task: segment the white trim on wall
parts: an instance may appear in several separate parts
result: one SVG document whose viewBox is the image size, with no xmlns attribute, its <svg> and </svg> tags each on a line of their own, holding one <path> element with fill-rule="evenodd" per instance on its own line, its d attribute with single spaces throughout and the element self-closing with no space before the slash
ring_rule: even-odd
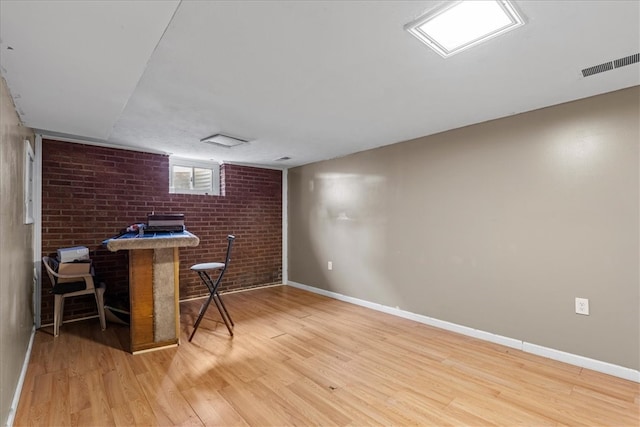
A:
<svg viewBox="0 0 640 427">
<path fill-rule="evenodd" d="M 41 275 L 42 231 L 42 136 L 36 133 L 35 140 L 34 189 L 34 203 L 33 207 L 34 213 L 33 234 L 33 257 L 35 276 L 35 286 L 33 298 L 33 304 L 34 322 L 36 329 L 40 328 L 41 322 L 41 299 L 42 279 Z"/>
<path fill-rule="evenodd" d="M 295 282 L 289 281 L 287 285 L 332 298 L 411 320 L 453 332 L 513 348 L 529 353 L 599 372 L 640 383 L 640 371 L 602 361 L 581 356 L 507 337 L 437 319 L 360 299 L 321 289 Z"/>
<path fill-rule="evenodd" d="M 7 426 L 12 426 L 14 421 L 20 399 L 21 394 L 28 367 L 36 330 L 35 325 L 32 329 L 30 338 L 18 381 L 15 390 L 14 395 L 9 412 L 6 423 Z"/>
<path fill-rule="evenodd" d="M 282 172 L 282 283 L 287 285 L 288 279 L 288 169 L 284 169 Z"/>
<path fill-rule="evenodd" d="M 24 140 L 25 153 L 24 158 L 25 158 L 24 169 L 24 224 L 34 224 L 34 187 L 35 165 L 35 155 L 31 146 L 31 142 L 28 138 Z"/>
</svg>

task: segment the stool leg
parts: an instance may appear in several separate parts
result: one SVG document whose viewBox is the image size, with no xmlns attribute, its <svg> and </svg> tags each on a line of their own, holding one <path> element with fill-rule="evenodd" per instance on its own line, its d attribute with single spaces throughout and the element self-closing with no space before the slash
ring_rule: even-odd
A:
<svg viewBox="0 0 640 427">
<path fill-rule="evenodd" d="M 217 297 L 221 304 L 224 311 L 232 326 L 236 326 L 235 325 L 231 317 L 228 312 L 224 303 L 219 293 L 217 291 L 216 293 Z"/>
<path fill-rule="evenodd" d="M 59 329 L 62 318 L 63 304 L 63 298 L 61 294 L 56 294 L 54 297 L 54 337 L 57 337 L 59 334 Z"/>
<path fill-rule="evenodd" d="M 205 285 L 211 294 L 215 289 L 214 286 L 215 286 L 214 282 L 210 276 L 206 271 L 199 271 L 198 274 L 202 281 Z"/>
<path fill-rule="evenodd" d="M 104 297 L 105 287 L 100 287 L 95 289 L 95 295 L 100 322 L 102 331 L 106 329 L 106 321 L 104 309 Z"/>
<path fill-rule="evenodd" d="M 229 332 L 230 336 L 233 336 L 233 332 L 228 320 L 224 313 L 221 305 L 220 304 L 222 301 L 219 299 L 219 294 L 218 296 L 216 292 L 214 295 L 218 297 L 218 298 L 214 298 L 214 301 L 223 320 Z"/>
<path fill-rule="evenodd" d="M 210 291 L 210 296 L 206 302 L 201 308 L 199 315 L 194 325 L 194 329 L 189 339 L 190 343 L 212 299 L 213 300 L 229 332 L 230 336 L 234 337 L 232 329 L 234 323 L 229 314 L 217 290 L 217 288 L 221 281 L 224 270 L 220 274 L 215 282 L 214 282 L 207 272 L 202 271 L 198 271 L 198 274 L 203 282 Z"/>
<path fill-rule="evenodd" d="M 192 339 L 195 334 L 202 319 L 210 303 L 214 296 L 214 294 L 211 294 L 210 296 L 200 309 L 200 312 L 198 317 L 194 325 L 194 328 L 190 336 L 188 341 L 191 342 Z"/>
</svg>

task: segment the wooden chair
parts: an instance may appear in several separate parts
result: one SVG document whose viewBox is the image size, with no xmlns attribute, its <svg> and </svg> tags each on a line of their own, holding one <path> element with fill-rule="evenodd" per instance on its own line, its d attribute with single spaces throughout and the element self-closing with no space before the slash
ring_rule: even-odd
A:
<svg viewBox="0 0 640 427">
<path fill-rule="evenodd" d="M 70 297 L 84 295 L 93 294 L 96 300 L 102 331 L 106 329 L 106 324 L 104 308 L 104 298 L 105 286 L 100 284 L 96 287 L 94 283 L 93 270 L 91 266 L 87 273 L 65 274 L 58 273 L 57 262 L 50 257 L 44 256 L 42 260 L 47 272 L 53 286 L 51 293 L 55 295 L 54 306 L 54 336 L 59 336 L 59 329 L 63 319 L 64 302 L 65 298 Z"/>
<path fill-rule="evenodd" d="M 227 235 L 228 245 L 225 263 L 215 262 L 192 265 L 190 269 L 197 272 L 203 282 L 210 292 L 210 296 L 200 309 L 199 315 L 194 325 L 194 329 L 189 338 L 190 343 L 210 303 L 213 300 L 231 336 L 233 336 L 232 328 L 234 324 L 218 292 L 218 288 L 231 260 L 231 251 L 235 236 Z M 219 270 L 218 276 L 214 282 L 207 271 Z"/>
</svg>

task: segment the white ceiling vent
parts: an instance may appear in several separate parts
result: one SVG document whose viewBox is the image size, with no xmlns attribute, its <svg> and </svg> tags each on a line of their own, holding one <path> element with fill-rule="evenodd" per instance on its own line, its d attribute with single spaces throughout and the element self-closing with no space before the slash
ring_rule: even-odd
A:
<svg viewBox="0 0 640 427">
<path fill-rule="evenodd" d="M 636 63 L 640 62 L 640 53 L 636 53 L 636 54 L 621 58 L 614 61 L 614 67 L 617 68 L 635 63 Z"/>
<path fill-rule="evenodd" d="M 594 66 L 586 68 L 581 71 L 583 76 L 586 77 L 625 66 L 636 63 L 640 62 L 640 53 L 636 53 L 636 54 L 604 63 Z"/>
</svg>

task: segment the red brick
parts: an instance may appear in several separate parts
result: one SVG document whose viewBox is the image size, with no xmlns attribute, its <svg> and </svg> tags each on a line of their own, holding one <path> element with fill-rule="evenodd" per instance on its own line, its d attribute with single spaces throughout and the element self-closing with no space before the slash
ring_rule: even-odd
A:
<svg viewBox="0 0 640 427">
<path fill-rule="evenodd" d="M 190 298 L 206 294 L 206 289 L 189 269 L 191 265 L 199 262 L 223 260 L 226 249 L 226 235 L 232 233 L 236 235 L 233 258 L 220 290 L 248 288 L 281 282 L 281 246 L 282 200 L 281 171 L 226 164 L 221 166 L 221 196 L 168 194 L 168 157 L 163 155 L 46 140 L 43 143 L 43 166 L 42 249 L 43 255 L 53 255 L 59 247 L 83 245 L 89 248 L 98 274 L 108 285 L 107 295 L 128 290 L 128 254 L 124 252 L 109 252 L 101 243 L 132 223 L 145 222 L 147 213 L 184 213 L 187 229 L 200 238 L 200 245 L 195 248 L 185 248 L 180 250 L 180 298 Z M 65 303 L 65 319 L 89 316 L 96 313 L 94 301 L 90 298 Z M 49 294 L 50 284 L 46 278 L 43 282 L 42 307 L 42 324 L 53 322 L 53 297 Z"/>
</svg>

